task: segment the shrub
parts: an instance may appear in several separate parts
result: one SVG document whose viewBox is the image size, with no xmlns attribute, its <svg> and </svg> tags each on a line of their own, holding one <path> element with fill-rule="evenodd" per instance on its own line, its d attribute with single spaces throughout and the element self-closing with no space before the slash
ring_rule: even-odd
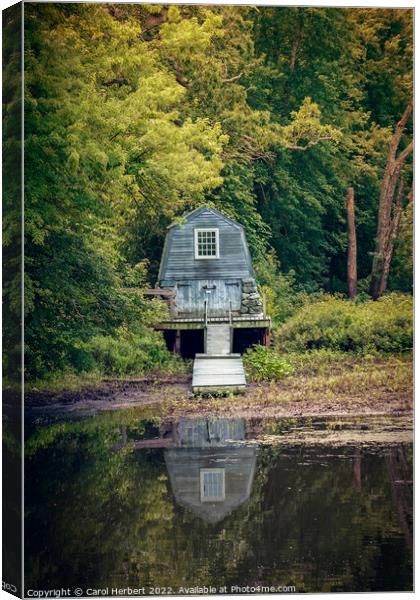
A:
<svg viewBox="0 0 420 600">
<path fill-rule="evenodd" d="M 338 351 L 352 352 L 363 355 L 379 353 L 404 352 L 412 349 L 413 325 L 412 317 L 413 301 L 411 295 L 389 294 L 376 301 L 353 303 L 348 300 L 327 295 L 320 301 L 304 306 L 277 331 L 275 347 L 283 352 L 299 352 L 322 348 Z"/>
<path fill-rule="evenodd" d="M 182 370 L 183 366 L 179 358 L 168 351 L 161 334 L 150 329 L 145 329 L 140 332 L 131 333 L 121 329 L 111 336 L 96 336 L 90 340 L 88 349 L 92 356 L 97 369 L 103 374 L 116 376 L 129 375 L 138 375 L 161 370 L 169 373 Z"/>
<path fill-rule="evenodd" d="M 280 355 L 273 349 L 258 345 L 248 349 L 244 356 L 244 362 L 247 373 L 251 379 L 255 381 L 270 380 L 277 380 L 282 379 L 289 375 L 293 372 L 291 365 L 287 362 L 285 358 Z"/>
</svg>

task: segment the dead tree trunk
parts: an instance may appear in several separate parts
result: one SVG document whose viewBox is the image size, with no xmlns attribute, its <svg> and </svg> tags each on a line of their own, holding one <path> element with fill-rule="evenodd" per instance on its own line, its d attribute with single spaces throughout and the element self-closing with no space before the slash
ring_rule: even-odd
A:
<svg viewBox="0 0 420 600">
<path fill-rule="evenodd" d="M 407 107 L 401 119 L 397 125 L 389 146 L 387 162 L 381 188 L 378 212 L 378 220 L 375 250 L 373 260 L 370 287 L 370 294 L 376 300 L 381 294 L 381 284 L 385 263 L 385 255 L 388 241 L 390 236 L 392 224 L 391 217 L 394 194 L 397 183 L 403 166 L 407 158 L 411 153 L 413 149 L 413 144 L 412 140 L 397 156 L 397 151 L 407 122 L 412 112 L 412 100 Z"/>
<path fill-rule="evenodd" d="M 350 300 L 355 300 L 357 293 L 357 247 L 355 223 L 354 191 L 352 187 L 349 187 L 347 193 L 347 199 L 346 203 L 347 213 L 348 250 L 347 255 L 347 274 L 348 292 Z"/>
<path fill-rule="evenodd" d="M 395 240 L 398 234 L 401 217 L 404 186 L 405 181 L 403 177 L 401 177 L 398 190 L 395 211 L 391 224 L 384 254 L 384 263 L 382 275 L 379 288 L 379 295 L 382 295 L 386 290 L 388 282 L 389 272 L 393 254 Z"/>
</svg>

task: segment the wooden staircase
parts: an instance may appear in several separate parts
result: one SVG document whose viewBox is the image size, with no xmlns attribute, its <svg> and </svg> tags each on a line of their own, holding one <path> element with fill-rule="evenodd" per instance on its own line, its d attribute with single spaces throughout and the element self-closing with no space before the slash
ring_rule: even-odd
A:
<svg viewBox="0 0 420 600">
<path fill-rule="evenodd" d="M 205 332 L 206 338 L 206 354 L 196 354 L 193 369 L 193 375 L 192 388 L 194 393 L 238 392 L 245 389 L 246 385 L 246 379 L 241 355 L 231 353 L 231 328 L 230 324 L 208 324 Z"/>
<path fill-rule="evenodd" d="M 208 324 L 206 330 L 206 354 L 211 355 L 227 355 L 231 353 L 231 325 L 227 323 L 225 324 Z"/>
</svg>

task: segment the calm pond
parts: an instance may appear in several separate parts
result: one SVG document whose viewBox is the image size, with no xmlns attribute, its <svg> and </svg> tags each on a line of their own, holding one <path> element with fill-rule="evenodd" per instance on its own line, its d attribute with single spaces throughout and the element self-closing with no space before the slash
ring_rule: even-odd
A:
<svg viewBox="0 0 420 600">
<path fill-rule="evenodd" d="M 87 419 L 27 426 L 26 455 L 26 589 L 77 588 L 111 594 L 111 588 L 143 588 L 146 595 L 155 591 L 177 594 L 184 589 L 214 586 L 219 594 L 248 586 L 295 587 L 296 592 L 412 590 L 412 443 L 397 420 L 374 424 L 375 436 L 367 419 L 357 422 L 300 419 L 144 418 L 144 413 L 131 410 L 98 415 Z"/>
</svg>

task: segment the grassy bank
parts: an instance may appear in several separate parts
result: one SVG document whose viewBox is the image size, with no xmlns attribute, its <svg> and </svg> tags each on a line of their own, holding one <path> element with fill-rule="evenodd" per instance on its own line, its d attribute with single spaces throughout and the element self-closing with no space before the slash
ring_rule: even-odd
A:
<svg viewBox="0 0 420 600">
<path fill-rule="evenodd" d="M 221 397 L 203 397 L 196 400 L 186 397 L 168 402 L 168 409 L 177 413 L 204 413 L 236 415 L 238 414 L 303 415 L 354 414 L 389 414 L 406 413 L 412 411 L 412 396 L 413 384 L 412 357 L 407 355 L 399 356 L 360 358 L 352 356 L 331 355 L 327 357 L 315 353 L 309 355 L 289 357 L 295 372 L 282 381 L 263 381 L 250 384 L 245 394 L 241 396 Z"/>
<path fill-rule="evenodd" d="M 325 295 L 302 306 L 284 324 L 275 326 L 273 347 L 257 346 L 248 350 L 244 356 L 248 385 L 244 396 L 195 398 L 191 394 L 191 361 L 185 361 L 168 352 L 161 337 L 155 331 L 141 338 L 133 338 L 134 350 L 125 337 L 97 341 L 95 348 L 95 368 L 85 373 L 61 373 L 42 381 L 32 382 L 27 388 L 29 402 L 52 405 L 71 404 L 82 408 L 88 395 L 90 404 L 100 410 L 154 403 L 170 414 L 176 412 L 180 414 L 207 412 L 236 415 L 248 412 L 252 414 L 265 413 L 275 415 L 385 413 L 411 411 L 412 377 L 412 297 L 404 295 L 391 294 L 376 302 L 370 300 L 353 303 L 343 298 Z"/>
<path fill-rule="evenodd" d="M 385 415 L 410 414 L 412 409 L 412 359 L 410 355 L 363 358 L 353 356 L 320 352 L 315 352 L 302 355 L 289 356 L 294 372 L 281 381 L 250 382 L 244 395 L 194 397 L 191 392 L 191 378 L 190 374 L 156 375 L 137 379 L 116 379 L 88 385 L 72 391 L 31 391 L 27 397 L 27 408 L 36 407 L 37 414 L 45 413 L 64 414 L 69 411 L 77 413 L 149 406 L 157 415 L 166 416 L 198 415 L 253 416 L 272 416 Z"/>
</svg>

